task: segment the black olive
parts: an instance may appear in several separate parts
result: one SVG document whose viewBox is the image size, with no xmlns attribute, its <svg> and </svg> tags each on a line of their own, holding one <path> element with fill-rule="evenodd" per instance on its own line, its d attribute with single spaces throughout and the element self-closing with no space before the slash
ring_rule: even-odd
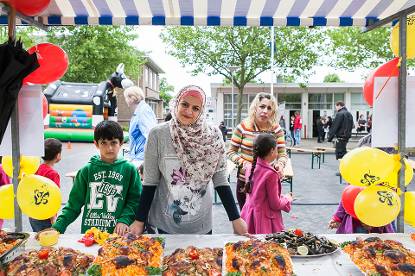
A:
<svg viewBox="0 0 415 276">
<path fill-rule="evenodd" d="M 103 256 L 104 250 L 101 246 L 98 250 L 98 254 L 99 256 Z"/>
<path fill-rule="evenodd" d="M 235 258 L 233 258 L 232 261 L 232 267 L 236 269 L 239 269 L 239 265 L 240 266 L 237 259 Z"/>
<path fill-rule="evenodd" d="M 130 233 L 128 233 L 123 236 L 128 240 L 134 241 L 135 240 L 138 238 L 137 235 Z"/>
<path fill-rule="evenodd" d="M 389 258 L 393 260 L 395 262 L 403 262 L 405 258 L 405 254 L 397 250 L 385 250 L 383 253 L 384 256 Z"/>
<path fill-rule="evenodd" d="M 377 237 L 370 237 L 366 239 L 365 238 L 365 242 L 372 242 L 381 241 L 381 239 Z"/>
<path fill-rule="evenodd" d="M 130 248 L 127 246 L 123 246 L 119 248 L 119 251 L 121 255 L 127 255 L 129 254 Z"/>
<path fill-rule="evenodd" d="M 366 249 L 367 251 L 370 255 L 370 256 L 375 257 L 376 256 L 376 252 L 375 248 L 371 247 L 369 247 Z"/>
<path fill-rule="evenodd" d="M 63 259 L 63 265 L 66 267 L 72 267 L 73 255 L 71 254 L 66 254 Z"/>
<path fill-rule="evenodd" d="M 134 261 L 134 260 L 128 258 L 128 256 L 122 255 L 121 255 L 114 258 L 114 263 L 117 269 L 126 267 L 127 266 L 135 262 Z"/>
<path fill-rule="evenodd" d="M 27 265 L 26 264 L 22 264 L 17 270 L 16 273 L 20 273 L 21 272 L 27 268 Z"/>
<path fill-rule="evenodd" d="M 258 260 L 254 260 L 251 265 L 252 268 L 255 268 L 260 265 L 260 261 Z"/>
<path fill-rule="evenodd" d="M 278 255 L 277 254 L 274 258 L 277 262 L 279 266 L 283 269 L 285 268 L 286 264 L 286 263 L 283 257 Z"/>
<path fill-rule="evenodd" d="M 216 259 L 216 263 L 220 266 L 222 266 L 222 256 L 218 256 Z"/>
<path fill-rule="evenodd" d="M 411 264 L 405 263 L 401 264 L 397 264 L 397 270 L 398 270 L 402 272 L 406 272 L 415 273 L 415 266 Z"/>
<path fill-rule="evenodd" d="M 383 276 L 384 276 L 388 275 L 387 271 L 385 267 L 385 266 L 380 265 L 376 264 L 375 263 L 375 268 L 377 272 Z"/>
<path fill-rule="evenodd" d="M 239 241 L 241 242 L 237 242 L 233 244 L 233 249 L 236 251 L 237 250 L 242 246 L 243 242 Z"/>
</svg>

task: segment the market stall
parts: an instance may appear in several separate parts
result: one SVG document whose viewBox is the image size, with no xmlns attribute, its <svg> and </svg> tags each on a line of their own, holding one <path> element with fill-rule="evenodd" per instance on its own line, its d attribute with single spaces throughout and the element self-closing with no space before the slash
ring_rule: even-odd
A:
<svg viewBox="0 0 415 276">
<path fill-rule="evenodd" d="M 348 5 L 343 1 L 308 1 L 302 0 L 290 1 L 291 6 L 284 4 L 279 5 L 272 1 L 231 1 L 227 2 L 215 1 L 85 1 L 68 0 L 62 1 L 54 0 L 50 5 L 41 15 L 33 18 L 20 15 L 17 23 L 28 22 L 38 26 L 96 24 L 110 25 L 114 24 L 131 25 L 147 24 L 152 25 L 220 25 L 249 26 L 253 25 L 268 26 L 280 25 L 285 26 L 365 26 L 371 28 L 389 23 L 397 19 L 405 23 L 407 15 L 415 11 L 415 3 L 411 1 L 347 1 Z M 294 272 L 298 275 L 355 275 L 360 273 L 358 269 L 344 253 L 339 250 L 332 254 L 320 257 L 298 258 L 292 257 Z M 173 235 L 165 237 L 165 251 L 164 255 L 172 253 L 175 249 L 191 245 L 217 247 L 223 248 L 226 243 L 246 239 L 245 237 L 229 235 L 196 236 L 194 235 Z M 20 168 L 20 152 L 18 126 L 18 110 L 16 105 L 11 118 L 13 143 L 13 184 L 15 193 L 17 193 L 18 179 Z M 58 243 L 55 247 L 68 247 L 97 256 L 99 252 L 99 246 L 86 247 L 77 241 L 81 239 L 81 235 L 69 235 L 65 234 L 60 236 Z M 406 24 L 401 24 L 400 30 L 400 50 L 402 58 L 400 70 L 400 76 L 406 76 Z M 399 112 L 400 116 L 398 131 L 399 135 L 399 150 L 401 162 L 403 155 L 406 151 L 405 144 L 405 112 Z M 415 250 L 415 244 L 407 234 L 383 234 L 378 237 L 401 242 L 408 249 Z M 14 8 L 5 8 L 2 12 L 6 11 L 8 18 L 0 17 L 2 24 L 9 23 L 9 37 L 14 38 L 16 22 L 16 14 Z M 399 103 L 400 111 L 405 110 L 406 78 L 399 77 Z M 358 235 L 324 235 L 329 239 L 339 242 L 354 240 Z M 16 231 L 22 231 L 20 207 L 16 202 L 14 212 Z M 39 249 L 40 246 L 32 233 L 24 249 Z M 403 211 L 401 211 L 398 230 L 403 232 Z M 399 185 L 402 191 L 405 185 L 403 173 L 401 173 Z M 402 210 L 404 205 L 404 198 L 402 194 Z M 402 172 L 406 167 L 402 166 Z M 369 236 L 360 236 L 364 238 Z"/>
</svg>

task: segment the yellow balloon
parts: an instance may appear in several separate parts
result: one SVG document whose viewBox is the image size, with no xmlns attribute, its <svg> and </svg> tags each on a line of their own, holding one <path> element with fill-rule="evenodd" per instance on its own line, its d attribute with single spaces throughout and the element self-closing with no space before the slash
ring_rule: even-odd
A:
<svg viewBox="0 0 415 276">
<path fill-rule="evenodd" d="M 399 186 L 397 182 L 398 182 L 397 179 L 398 171 L 400 170 L 401 166 L 400 162 L 399 165 L 395 167 L 397 168 L 383 181 L 388 183 L 388 185 L 395 188 Z M 410 165 L 408 161 L 406 159 L 404 160 L 405 164 L 405 186 L 408 186 L 410 183 L 412 179 L 414 174 L 413 169 Z"/>
<path fill-rule="evenodd" d="M 60 190 L 56 184 L 51 180 L 45 177 L 36 175 L 25 175 L 20 182 L 17 191 L 17 201 L 23 213 L 32 218 L 41 220 L 51 218 L 59 211 L 62 200 Z"/>
<path fill-rule="evenodd" d="M 410 59 L 415 57 L 415 17 L 413 16 L 407 18 L 407 58 Z M 390 45 L 391 43 L 391 48 L 395 57 L 399 57 L 399 25 L 401 24 L 397 23 L 393 28 L 391 34 Z"/>
<path fill-rule="evenodd" d="M 0 200 L 1 204 L 0 211 L 0 219 L 13 219 L 14 217 L 14 196 L 13 185 L 11 184 L 6 184 L 8 185 L 1 186 L 0 189 Z"/>
<path fill-rule="evenodd" d="M 36 173 L 37 170 L 40 165 L 40 158 L 35 156 L 21 156 L 20 161 L 20 169 L 19 178 L 20 178 L 25 174 L 32 174 Z M 4 170 L 9 177 L 13 177 L 13 172 L 12 157 L 10 156 L 4 156 L 2 160 L 2 165 Z"/>
<path fill-rule="evenodd" d="M 395 163 L 393 156 L 379 149 L 366 147 L 363 147 L 354 149 L 346 154 L 340 161 L 339 169 L 342 176 L 347 182 L 353 185 L 366 187 L 380 183 L 388 176 L 391 174 L 395 167 Z"/>
<path fill-rule="evenodd" d="M 387 188 L 380 186 L 372 186 L 361 191 L 358 195 L 355 200 L 354 207 L 357 218 L 362 222 L 367 225 L 375 227 L 379 227 L 384 226 L 390 223 L 395 220 L 399 213 L 401 204 L 399 196 L 393 191 Z"/>
<path fill-rule="evenodd" d="M 405 192 L 405 196 L 404 213 L 404 219 L 406 223 L 412 226 L 415 226 L 415 192 L 413 191 L 409 192 Z"/>
</svg>

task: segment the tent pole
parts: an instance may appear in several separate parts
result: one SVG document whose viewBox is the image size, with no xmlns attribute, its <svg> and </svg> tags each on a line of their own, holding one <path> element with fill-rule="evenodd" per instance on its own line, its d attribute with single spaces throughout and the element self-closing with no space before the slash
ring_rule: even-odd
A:
<svg viewBox="0 0 415 276">
<path fill-rule="evenodd" d="M 401 62 L 399 74 L 398 95 L 398 148 L 400 157 L 400 161 L 402 165 L 401 169 L 398 173 L 398 179 L 399 187 L 402 191 L 401 198 L 401 209 L 397 221 L 397 231 L 404 234 L 404 214 L 405 198 L 404 194 L 405 190 L 405 172 L 404 155 L 406 152 L 406 93 L 407 71 L 406 65 L 407 63 L 407 14 L 402 14 L 399 19 L 400 23 L 399 30 L 399 55 L 401 58 Z"/>
<path fill-rule="evenodd" d="M 12 179 L 14 194 L 16 195 L 19 181 L 18 177 L 20 170 L 20 142 L 19 135 L 18 112 L 18 101 L 17 101 L 11 115 L 11 126 L 12 148 L 13 177 Z M 8 35 L 10 39 L 15 40 L 16 32 L 16 12 L 14 8 L 10 7 L 8 15 Z M 22 232 L 22 216 L 21 211 L 19 207 L 15 197 L 14 204 L 15 230 L 17 232 Z"/>
</svg>

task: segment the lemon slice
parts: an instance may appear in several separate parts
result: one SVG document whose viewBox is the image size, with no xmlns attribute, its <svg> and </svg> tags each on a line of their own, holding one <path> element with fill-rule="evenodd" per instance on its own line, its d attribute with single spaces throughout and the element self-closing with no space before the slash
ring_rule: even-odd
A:
<svg viewBox="0 0 415 276">
<path fill-rule="evenodd" d="M 297 251 L 300 255 L 304 256 L 308 255 L 309 251 L 307 247 L 303 245 L 301 246 L 299 246 L 297 247 Z"/>
</svg>

